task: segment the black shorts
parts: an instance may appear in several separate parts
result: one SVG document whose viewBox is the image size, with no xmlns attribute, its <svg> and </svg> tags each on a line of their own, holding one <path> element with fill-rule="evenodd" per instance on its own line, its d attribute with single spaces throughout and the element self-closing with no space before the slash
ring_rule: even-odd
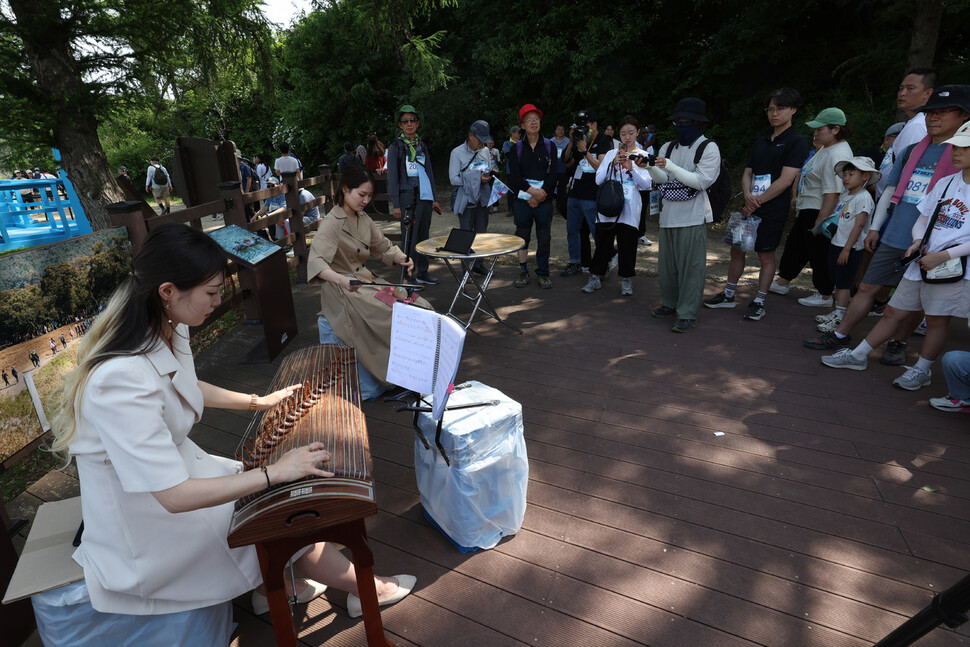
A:
<svg viewBox="0 0 970 647">
<path fill-rule="evenodd" d="M 830 243 L 828 259 L 830 277 L 833 281 L 836 289 L 845 290 L 851 290 L 854 286 L 855 277 L 857 273 L 863 254 L 863 250 L 850 250 L 846 265 L 839 265 L 837 261 L 839 256 L 844 248 L 831 244 Z"/>
<path fill-rule="evenodd" d="M 757 236 L 754 250 L 757 252 L 771 252 L 776 250 L 780 243 L 782 235 L 784 231 L 788 216 L 788 212 L 782 213 L 769 214 L 765 216 L 761 216 L 762 220 L 758 227 Z"/>
</svg>

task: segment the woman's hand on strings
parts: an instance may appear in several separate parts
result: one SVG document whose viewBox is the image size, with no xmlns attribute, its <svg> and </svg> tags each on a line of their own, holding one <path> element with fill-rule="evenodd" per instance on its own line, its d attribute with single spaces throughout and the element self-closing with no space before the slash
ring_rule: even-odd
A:
<svg viewBox="0 0 970 647">
<path fill-rule="evenodd" d="M 272 483 L 290 482 L 308 476 L 332 477 L 335 473 L 322 470 L 319 466 L 330 461 L 331 455 L 324 449 L 324 445 L 319 442 L 313 442 L 306 446 L 297 448 L 289 451 L 278 461 L 267 468 Z"/>
<path fill-rule="evenodd" d="M 259 410 L 266 410 L 272 408 L 284 400 L 292 396 L 294 393 L 302 388 L 302 384 L 294 384 L 264 396 L 257 398 L 256 407 Z"/>
</svg>

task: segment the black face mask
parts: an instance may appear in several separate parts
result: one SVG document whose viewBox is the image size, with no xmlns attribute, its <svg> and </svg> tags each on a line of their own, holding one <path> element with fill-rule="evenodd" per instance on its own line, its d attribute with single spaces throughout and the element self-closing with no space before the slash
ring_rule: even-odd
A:
<svg viewBox="0 0 970 647">
<path fill-rule="evenodd" d="M 679 143 L 684 146 L 690 146 L 701 134 L 699 125 L 694 122 L 686 124 L 674 123 L 677 134 Z"/>
</svg>

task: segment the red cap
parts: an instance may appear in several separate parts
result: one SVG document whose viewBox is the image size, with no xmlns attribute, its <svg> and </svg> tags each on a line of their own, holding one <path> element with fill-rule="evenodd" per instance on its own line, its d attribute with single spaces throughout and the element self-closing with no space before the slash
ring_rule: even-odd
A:
<svg viewBox="0 0 970 647">
<path fill-rule="evenodd" d="M 533 111 L 539 113 L 540 119 L 543 118 L 543 113 L 535 105 L 531 104 L 525 104 L 520 108 L 519 113 L 519 124 L 521 125 L 523 117 L 528 113 Z"/>
</svg>

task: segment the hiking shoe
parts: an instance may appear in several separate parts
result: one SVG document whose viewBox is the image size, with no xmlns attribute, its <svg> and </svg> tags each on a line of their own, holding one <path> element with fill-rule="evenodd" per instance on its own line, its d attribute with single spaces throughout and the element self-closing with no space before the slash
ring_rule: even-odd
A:
<svg viewBox="0 0 970 647">
<path fill-rule="evenodd" d="M 776 280 L 773 280 L 769 288 L 770 292 L 781 295 L 787 295 L 790 291 L 790 285 L 782 285 L 778 284 Z"/>
<path fill-rule="evenodd" d="M 839 318 L 833 318 L 825 321 L 821 323 L 817 324 L 816 329 L 820 332 L 824 333 L 831 332 L 837 329 L 843 319 Z"/>
<path fill-rule="evenodd" d="M 513 283 L 514 287 L 519 288 L 523 288 L 529 284 L 530 280 L 530 276 L 528 271 L 522 271 L 519 276 L 517 280 Z"/>
<path fill-rule="evenodd" d="M 641 236 L 638 240 L 638 245 L 643 246 L 649 246 L 653 244 L 654 243 L 650 239 L 645 236 Z"/>
<path fill-rule="evenodd" d="M 814 294 L 808 297 L 799 298 L 798 303 L 804 306 L 811 307 L 831 307 L 833 304 L 833 300 L 831 297 L 827 298 L 822 297 L 817 291 Z"/>
<path fill-rule="evenodd" d="M 827 366 L 834 368 L 845 368 L 859 371 L 867 369 L 868 358 L 860 360 L 856 359 L 851 353 L 851 349 L 843 348 L 833 355 L 820 357 L 822 363 Z"/>
<path fill-rule="evenodd" d="M 675 315 L 676 313 L 676 309 L 662 305 L 657 307 L 652 310 L 651 315 L 655 318 L 663 318 Z"/>
<path fill-rule="evenodd" d="M 837 317 L 837 310 L 834 310 L 831 312 L 815 316 L 816 323 L 823 323 Z"/>
<path fill-rule="evenodd" d="M 883 316 L 886 307 L 888 303 L 877 304 L 875 302 L 867 316 L 872 317 L 879 317 Z"/>
<path fill-rule="evenodd" d="M 560 271 L 560 276 L 565 277 L 573 276 L 582 273 L 582 269 L 579 263 L 569 263 L 564 269 Z"/>
<path fill-rule="evenodd" d="M 591 274 L 585 286 L 581 290 L 585 293 L 592 293 L 593 291 L 601 289 L 602 283 L 600 277 L 594 274 Z"/>
<path fill-rule="evenodd" d="M 843 348 L 849 346 L 851 342 L 851 336 L 840 339 L 835 335 L 834 331 L 827 332 L 813 339 L 809 339 L 803 340 L 803 346 L 807 348 L 818 350 L 822 350 Z"/>
<path fill-rule="evenodd" d="M 714 309 L 721 308 L 734 308 L 736 304 L 734 297 L 727 297 L 722 290 L 722 292 L 710 298 L 703 301 L 705 307 Z"/>
<path fill-rule="evenodd" d="M 678 319 L 672 327 L 671 330 L 678 333 L 685 333 L 696 326 L 696 319 Z"/>
<path fill-rule="evenodd" d="M 551 289 L 552 285 L 551 281 L 548 275 L 537 275 L 537 283 L 540 288 L 545 289 Z"/>
<path fill-rule="evenodd" d="M 893 381 L 893 385 L 906 390 L 913 391 L 930 384 L 932 374 L 929 369 L 924 371 L 913 367 L 907 367 L 903 375 L 897 378 Z"/>
<path fill-rule="evenodd" d="M 933 398 L 929 399 L 930 406 L 944 412 L 970 412 L 970 400 L 953 399 L 948 395 L 943 398 Z"/>
<path fill-rule="evenodd" d="M 431 285 L 437 285 L 439 282 L 439 280 L 431 275 L 427 271 L 419 274 L 415 277 L 416 281 L 420 284 Z"/>
<path fill-rule="evenodd" d="M 927 333 L 927 323 L 925 317 L 919 325 L 912 333 L 915 334 L 925 336 Z"/>
<path fill-rule="evenodd" d="M 626 277 L 621 279 L 621 288 L 620 292 L 621 296 L 632 296 L 633 294 L 632 278 Z"/>
<path fill-rule="evenodd" d="M 766 311 L 764 304 L 752 301 L 748 306 L 744 315 L 743 319 L 747 320 L 758 321 L 765 317 Z"/>
<path fill-rule="evenodd" d="M 879 360 L 881 364 L 893 366 L 905 365 L 906 357 L 907 344 L 894 339 L 889 341 L 885 351 Z"/>
</svg>

